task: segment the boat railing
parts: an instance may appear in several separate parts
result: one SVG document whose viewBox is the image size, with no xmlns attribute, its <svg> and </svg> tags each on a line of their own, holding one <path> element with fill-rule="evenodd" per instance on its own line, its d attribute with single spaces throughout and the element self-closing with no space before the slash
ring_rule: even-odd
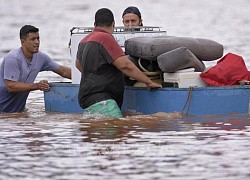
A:
<svg viewBox="0 0 250 180">
<path fill-rule="evenodd" d="M 161 30 L 161 27 L 153 26 L 142 26 L 127 28 L 122 26 L 118 26 L 116 27 L 115 27 L 112 35 L 120 46 L 125 52 L 125 48 L 124 45 L 126 40 L 135 37 L 150 37 L 163 36 L 167 35 L 165 30 Z M 94 27 L 73 27 L 70 31 L 71 35 L 69 43 L 70 53 L 72 57 L 72 61 L 71 65 L 72 71 L 72 83 L 75 84 L 79 84 L 80 82 L 80 76 L 81 78 L 80 72 L 76 69 L 75 64 L 76 55 L 79 43 L 84 37 L 91 33 L 94 29 Z"/>
<path fill-rule="evenodd" d="M 161 29 L 161 27 L 155 26 L 140 26 L 130 27 L 118 26 L 114 28 L 113 34 L 118 34 L 123 33 L 121 34 L 132 33 L 166 33 L 166 31 Z M 93 31 L 94 27 L 73 27 L 70 31 L 71 35 L 76 34 L 88 34 Z"/>
</svg>

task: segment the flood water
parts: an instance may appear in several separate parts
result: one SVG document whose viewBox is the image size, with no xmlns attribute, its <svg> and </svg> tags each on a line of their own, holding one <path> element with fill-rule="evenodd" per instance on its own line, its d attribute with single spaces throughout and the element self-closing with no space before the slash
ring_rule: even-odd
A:
<svg viewBox="0 0 250 180">
<path fill-rule="evenodd" d="M 88 118 L 82 114 L 49 113 L 44 111 L 43 92 L 36 91 L 31 93 L 28 100 L 26 113 L 0 114 L 0 179 L 103 179 L 220 179 L 250 179 L 250 119 L 249 114 L 237 114 L 214 116 L 191 116 L 174 113 L 165 114 L 160 112 L 153 115 L 142 115 L 120 119 Z M 139 1 L 125 0 L 120 2 L 112 0 L 105 1 L 99 0 L 91 1 L 73 0 L 69 1 L 63 0 L 43 0 L 39 1 L 25 0 L 0 0 L 0 61 L 9 50 L 20 46 L 18 33 L 21 26 L 25 24 L 31 24 L 39 27 L 41 39 L 41 50 L 51 56 L 54 60 L 63 65 L 70 66 L 71 60 L 68 45 L 70 37 L 70 28 L 77 26 L 93 26 L 94 12 L 101 7 L 108 7 L 114 12 L 116 25 L 121 25 L 121 14 L 128 5 L 135 5 L 139 7 L 142 14 L 144 25 L 160 26 L 167 31 L 167 35 L 195 37 L 211 39 L 224 45 L 224 54 L 231 52 L 242 56 L 248 68 L 250 67 L 250 0 L 188 0 L 151 0 Z M 39 74 L 37 81 L 47 78 L 50 82 L 59 81 L 70 81 L 59 77 L 52 73 L 45 73 Z M 205 64 L 209 66 L 214 65 L 216 61 Z"/>
</svg>

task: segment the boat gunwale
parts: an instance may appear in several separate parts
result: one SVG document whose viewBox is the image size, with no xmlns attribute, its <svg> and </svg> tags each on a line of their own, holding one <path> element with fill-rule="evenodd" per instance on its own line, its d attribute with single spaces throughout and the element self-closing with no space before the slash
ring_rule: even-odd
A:
<svg viewBox="0 0 250 180">
<path fill-rule="evenodd" d="M 186 91 L 192 89 L 192 91 L 212 90 L 227 90 L 246 89 L 250 89 L 250 86 L 246 85 L 234 85 L 230 86 L 214 86 L 196 87 L 197 86 L 184 88 L 172 87 L 166 87 L 149 90 L 150 91 Z M 79 87 L 79 84 L 73 84 L 70 82 L 53 82 L 49 83 L 51 87 L 63 87 L 61 86 L 70 87 Z M 145 87 L 141 87 L 125 86 L 125 90 L 147 90 L 147 88 Z"/>
</svg>

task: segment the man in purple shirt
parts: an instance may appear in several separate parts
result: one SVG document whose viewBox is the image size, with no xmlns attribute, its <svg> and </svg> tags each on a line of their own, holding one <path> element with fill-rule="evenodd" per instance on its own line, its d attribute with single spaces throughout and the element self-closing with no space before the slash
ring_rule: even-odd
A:
<svg viewBox="0 0 250 180">
<path fill-rule="evenodd" d="M 67 67 L 61 66 L 55 62 L 47 55 L 39 51 L 39 46 L 40 42 L 39 35 L 39 29 L 33 26 L 29 25 L 25 25 L 20 29 L 20 33 L 21 47 L 17 49 L 11 50 L 4 58 L 1 64 L 0 69 L 0 112 L 8 113 L 19 112 L 23 111 L 25 108 L 26 101 L 30 91 L 36 90 L 47 91 L 50 89 L 49 85 L 47 80 L 42 80 L 38 83 L 34 83 L 35 79 L 40 71 L 52 71 L 63 77 L 71 79 L 71 69 Z"/>
</svg>

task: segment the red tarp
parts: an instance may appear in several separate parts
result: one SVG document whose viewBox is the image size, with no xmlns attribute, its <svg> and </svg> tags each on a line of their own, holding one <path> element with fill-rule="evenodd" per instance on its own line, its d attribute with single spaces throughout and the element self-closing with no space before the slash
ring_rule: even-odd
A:
<svg viewBox="0 0 250 180">
<path fill-rule="evenodd" d="M 235 85 L 239 84 L 240 79 L 241 80 L 245 80 L 249 81 L 250 79 L 250 74 L 248 70 L 242 57 L 232 53 L 227 53 L 223 58 L 219 60 L 215 66 L 206 71 L 201 73 L 200 76 L 205 83 L 209 85 L 218 86 Z"/>
</svg>

